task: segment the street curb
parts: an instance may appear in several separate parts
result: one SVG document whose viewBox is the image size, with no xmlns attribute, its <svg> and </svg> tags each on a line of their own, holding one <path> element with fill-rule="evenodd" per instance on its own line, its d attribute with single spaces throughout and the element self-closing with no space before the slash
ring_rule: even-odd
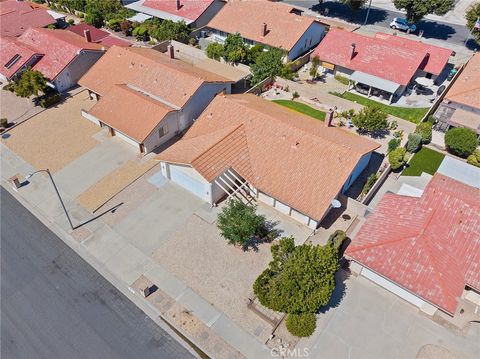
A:
<svg viewBox="0 0 480 359">
<path fill-rule="evenodd" d="M 128 285 L 117 278 L 113 273 L 103 266 L 77 241 L 73 237 L 54 222 L 47 218 L 38 207 L 28 202 L 6 181 L 2 180 L 1 186 L 8 192 L 24 207 L 58 237 L 70 248 L 93 268 L 103 277 L 142 311 L 146 315 L 152 319 L 155 323 L 192 354 L 195 358 L 201 358 L 197 352 L 182 338 L 171 328 L 173 328 L 204 353 L 212 358 L 214 357 L 193 340 L 188 334 L 177 328 L 167 320 L 149 303 L 143 300 L 137 293 L 133 292 Z"/>
</svg>

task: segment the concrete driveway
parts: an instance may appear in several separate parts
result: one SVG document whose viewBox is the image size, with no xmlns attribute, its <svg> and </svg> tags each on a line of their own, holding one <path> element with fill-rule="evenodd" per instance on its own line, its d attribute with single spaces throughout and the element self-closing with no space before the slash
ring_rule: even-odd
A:
<svg viewBox="0 0 480 359">
<path fill-rule="evenodd" d="M 333 306 L 324 313 L 318 315 L 317 331 L 310 337 L 299 342 L 297 348 L 310 348 L 310 358 L 330 358 L 334 359 L 349 358 L 415 358 L 424 345 L 432 344 L 447 349 L 452 355 L 444 358 L 477 358 L 480 350 L 480 325 L 472 326 L 466 335 L 457 334 L 440 325 L 418 312 L 418 309 L 399 298 L 362 277 L 352 277 L 344 281 L 345 285 L 338 285 L 333 300 Z M 342 272 L 342 278 L 345 279 L 345 272 Z"/>
</svg>

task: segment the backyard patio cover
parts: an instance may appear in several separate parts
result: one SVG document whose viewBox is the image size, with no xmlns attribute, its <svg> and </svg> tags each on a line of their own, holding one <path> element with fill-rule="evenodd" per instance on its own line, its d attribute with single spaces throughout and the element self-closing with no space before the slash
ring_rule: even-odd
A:
<svg viewBox="0 0 480 359">
<path fill-rule="evenodd" d="M 350 75 L 350 79 L 353 81 L 359 82 L 375 88 L 383 90 L 389 93 L 395 93 L 400 86 L 400 84 L 372 75 L 359 71 L 355 71 Z"/>
</svg>

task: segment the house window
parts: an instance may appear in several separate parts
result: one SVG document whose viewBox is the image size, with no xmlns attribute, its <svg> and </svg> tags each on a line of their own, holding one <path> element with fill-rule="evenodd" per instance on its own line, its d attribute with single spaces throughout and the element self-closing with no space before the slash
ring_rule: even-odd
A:
<svg viewBox="0 0 480 359">
<path fill-rule="evenodd" d="M 4 66 L 8 69 L 10 69 L 14 64 L 20 60 L 22 56 L 18 54 L 16 54 L 13 58 L 8 61 Z"/>
<path fill-rule="evenodd" d="M 166 125 L 159 128 L 159 137 L 161 138 L 168 134 L 169 133 L 168 126 Z"/>
</svg>

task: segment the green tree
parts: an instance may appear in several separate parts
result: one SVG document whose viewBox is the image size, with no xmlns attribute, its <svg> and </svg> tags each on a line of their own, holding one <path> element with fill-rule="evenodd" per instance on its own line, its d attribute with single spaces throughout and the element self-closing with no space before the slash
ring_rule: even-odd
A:
<svg viewBox="0 0 480 359">
<path fill-rule="evenodd" d="M 470 5 L 470 6 L 467 10 L 465 17 L 467 21 L 467 25 L 468 29 L 472 32 L 472 35 L 477 43 L 480 44 L 480 31 L 479 29 L 475 29 L 474 26 L 477 20 L 480 19 L 480 2 L 476 2 L 476 3 Z"/>
<path fill-rule="evenodd" d="M 418 22 L 425 16 L 429 14 L 444 15 L 454 7 L 454 0 L 393 0 L 395 7 L 400 10 L 406 11 L 406 17 L 409 22 L 414 23 Z"/>
<path fill-rule="evenodd" d="M 220 44 L 215 42 L 212 42 L 207 46 L 206 51 L 207 57 L 218 61 L 223 57 L 223 45 Z"/>
<path fill-rule="evenodd" d="M 397 138 L 392 138 L 388 143 L 388 149 L 387 151 L 388 153 L 394 150 L 399 147 L 401 143 L 401 139 Z"/>
<path fill-rule="evenodd" d="M 15 92 L 18 96 L 27 98 L 31 96 L 37 96 L 45 91 L 47 87 L 47 81 L 41 72 L 34 70 L 28 69 L 23 72 L 18 83 L 14 86 Z"/>
<path fill-rule="evenodd" d="M 430 122 L 422 122 L 416 126 L 415 133 L 417 133 L 421 135 L 423 144 L 427 144 L 427 143 L 431 142 L 432 136 L 432 123 Z"/>
<path fill-rule="evenodd" d="M 451 128 L 446 132 L 445 137 L 445 144 L 448 151 L 458 156 L 466 158 L 473 153 L 476 148 L 478 144 L 477 136 L 475 132 L 469 129 L 465 128 Z"/>
<path fill-rule="evenodd" d="M 285 57 L 285 52 L 280 49 L 275 48 L 271 48 L 266 51 L 262 52 L 257 58 L 256 62 L 251 66 L 252 78 L 252 86 L 262 81 L 268 77 L 272 77 L 274 78 L 277 76 L 288 79 L 292 79 L 293 75 L 290 67 L 286 65 L 283 61 L 284 55 Z"/>
<path fill-rule="evenodd" d="M 335 280 L 334 276 L 339 267 L 337 249 L 332 245 L 322 246 L 303 245 L 292 248 L 293 238 L 282 238 L 278 247 L 272 246 L 272 254 L 274 258 L 267 269 L 258 277 L 253 286 L 254 292 L 263 305 L 276 311 L 295 314 L 306 313 L 314 313 L 329 302 L 335 286 Z"/>
<path fill-rule="evenodd" d="M 309 73 L 313 81 L 318 75 L 318 70 L 320 63 L 320 61 L 318 57 L 316 56 L 314 56 L 311 61 L 311 65 Z"/>
<path fill-rule="evenodd" d="M 249 49 L 238 32 L 234 34 L 229 34 L 226 39 L 224 45 L 224 58 L 226 62 L 231 63 L 244 63 L 248 61 L 249 55 Z"/>
<path fill-rule="evenodd" d="M 408 152 L 413 153 L 417 152 L 422 146 L 422 137 L 420 134 L 416 133 L 412 133 L 408 135 L 408 140 L 407 145 L 406 147 Z"/>
<path fill-rule="evenodd" d="M 258 56 L 264 52 L 264 46 L 260 44 L 257 44 L 255 45 L 249 49 L 249 60 L 250 62 L 254 62 L 257 60 Z"/>
<path fill-rule="evenodd" d="M 467 163 L 468 163 L 477 167 L 480 167 L 480 149 L 476 149 L 467 159 Z"/>
<path fill-rule="evenodd" d="M 265 217 L 257 214 L 255 206 L 247 205 L 237 199 L 228 202 L 228 203 L 218 215 L 217 222 L 217 226 L 221 232 L 221 235 L 231 244 L 236 245 L 240 245 L 245 249 L 254 236 L 263 235 L 265 231 Z"/>
<path fill-rule="evenodd" d="M 184 21 L 176 22 L 169 20 L 164 20 L 157 26 L 153 29 L 149 30 L 150 35 L 160 41 L 170 40 L 174 40 L 186 43 L 188 41 L 190 30 L 188 26 Z"/>
<path fill-rule="evenodd" d="M 400 147 L 390 152 L 388 156 L 389 162 L 392 169 L 392 170 L 396 170 L 400 168 L 405 164 L 406 160 L 406 150 L 404 147 Z"/>
<path fill-rule="evenodd" d="M 304 313 L 300 314 L 288 314 L 286 321 L 286 326 L 289 332 L 294 335 L 298 337 L 309 337 L 314 331 L 316 327 L 316 317 L 314 313 Z"/>
<path fill-rule="evenodd" d="M 366 2 L 366 0 L 342 0 L 342 3 L 346 5 L 351 9 L 352 13 L 354 13 L 361 9 L 365 4 Z"/>
<path fill-rule="evenodd" d="M 374 106 L 366 106 L 352 117 L 352 122 L 357 128 L 359 132 L 364 133 L 373 133 L 377 131 L 384 130 L 388 129 L 387 113 L 383 112 L 380 107 Z"/>
</svg>

